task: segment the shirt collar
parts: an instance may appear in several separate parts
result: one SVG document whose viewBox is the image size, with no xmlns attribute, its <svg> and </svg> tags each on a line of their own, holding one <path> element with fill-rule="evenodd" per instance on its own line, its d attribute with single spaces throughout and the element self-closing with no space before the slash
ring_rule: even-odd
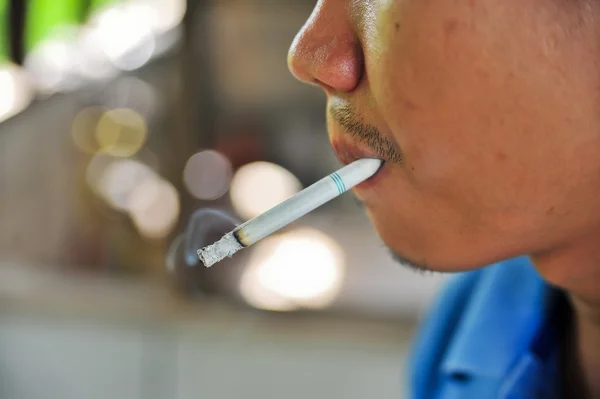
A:
<svg viewBox="0 0 600 399">
<path fill-rule="evenodd" d="M 535 339 L 543 328 L 550 306 L 549 299 L 555 291 L 539 277 L 528 258 L 520 257 L 491 266 L 482 275 L 472 294 L 471 299 L 467 305 L 463 316 L 456 329 L 455 334 L 442 364 L 442 371 L 449 375 L 475 375 L 499 379 L 506 375 L 510 368 L 523 353 L 528 351 Z"/>
</svg>

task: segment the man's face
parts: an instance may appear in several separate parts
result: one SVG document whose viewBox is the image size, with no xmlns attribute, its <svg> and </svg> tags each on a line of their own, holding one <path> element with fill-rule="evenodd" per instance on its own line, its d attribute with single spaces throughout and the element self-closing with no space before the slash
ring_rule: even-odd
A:
<svg viewBox="0 0 600 399">
<path fill-rule="evenodd" d="M 376 155 L 387 162 L 376 178 L 354 191 L 365 204 L 373 224 L 386 244 L 401 256 L 418 265 L 441 271 L 469 269 L 525 253 L 545 252 L 568 244 L 600 227 L 600 22 L 597 2 L 546 0 L 321 0 L 293 43 L 288 62 L 296 77 L 323 87 L 328 97 L 328 130 L 333 146 L 343 160 Z"/>
</svg>

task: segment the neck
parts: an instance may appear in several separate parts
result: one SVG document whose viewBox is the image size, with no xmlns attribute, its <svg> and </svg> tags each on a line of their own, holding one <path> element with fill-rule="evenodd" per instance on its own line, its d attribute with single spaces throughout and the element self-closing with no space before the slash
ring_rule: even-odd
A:
<svg viewBox="0 0 600 399">
<path fill-rule="evenodd" d="M 600 254 L 599 235 L 593 235 L 594 239 L 587 238 L 576 243 L 556 250 L 533 255 L 532 259 L 538 271 L 547 282 L 565 290 L 569 295 L 573 311 L 572 321 L 566 336 L 564 344 L 564 376 L 566 388 L 568 392 L 566 397 L 589 398 L 600 399 L 600 327 Z"/>
</svg>

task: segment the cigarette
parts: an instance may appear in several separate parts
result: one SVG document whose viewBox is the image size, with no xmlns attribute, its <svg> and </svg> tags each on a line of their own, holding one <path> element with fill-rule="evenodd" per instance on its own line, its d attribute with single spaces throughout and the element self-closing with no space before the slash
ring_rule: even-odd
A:
<svg viewBox="0 0 600 399">
<path fill-rule="evenodd" d="M 382 160 L 371 158 L 364 158 L 356 161 L 327 176 L 278 205 L 237 227 L 232 231 L 226 234 L 217 242 L 197 251 L 199 258 L 206 267 L 210 267 L 227 257 L 231 257 L 237 252 L 254 244 L 326 203 L 343 194 L 350 189 L 371 177 L 378 171 L 382 164 Z"/>
</svg>

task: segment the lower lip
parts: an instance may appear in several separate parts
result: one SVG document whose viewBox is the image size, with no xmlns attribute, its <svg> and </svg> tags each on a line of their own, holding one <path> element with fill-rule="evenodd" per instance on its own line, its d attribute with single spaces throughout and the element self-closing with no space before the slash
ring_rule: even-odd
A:
<svg viewBox="0 0 600 399">
<path fill-rule="evenodd" d="M 363 191 L 372 189 L 376 185 L 383 179 L 388 172 L 388 166 L 385 162 L 380 168 L 374 175 L 363 182 L 355 186 L 354 189 L 358 191 Z"/>
</svg>

